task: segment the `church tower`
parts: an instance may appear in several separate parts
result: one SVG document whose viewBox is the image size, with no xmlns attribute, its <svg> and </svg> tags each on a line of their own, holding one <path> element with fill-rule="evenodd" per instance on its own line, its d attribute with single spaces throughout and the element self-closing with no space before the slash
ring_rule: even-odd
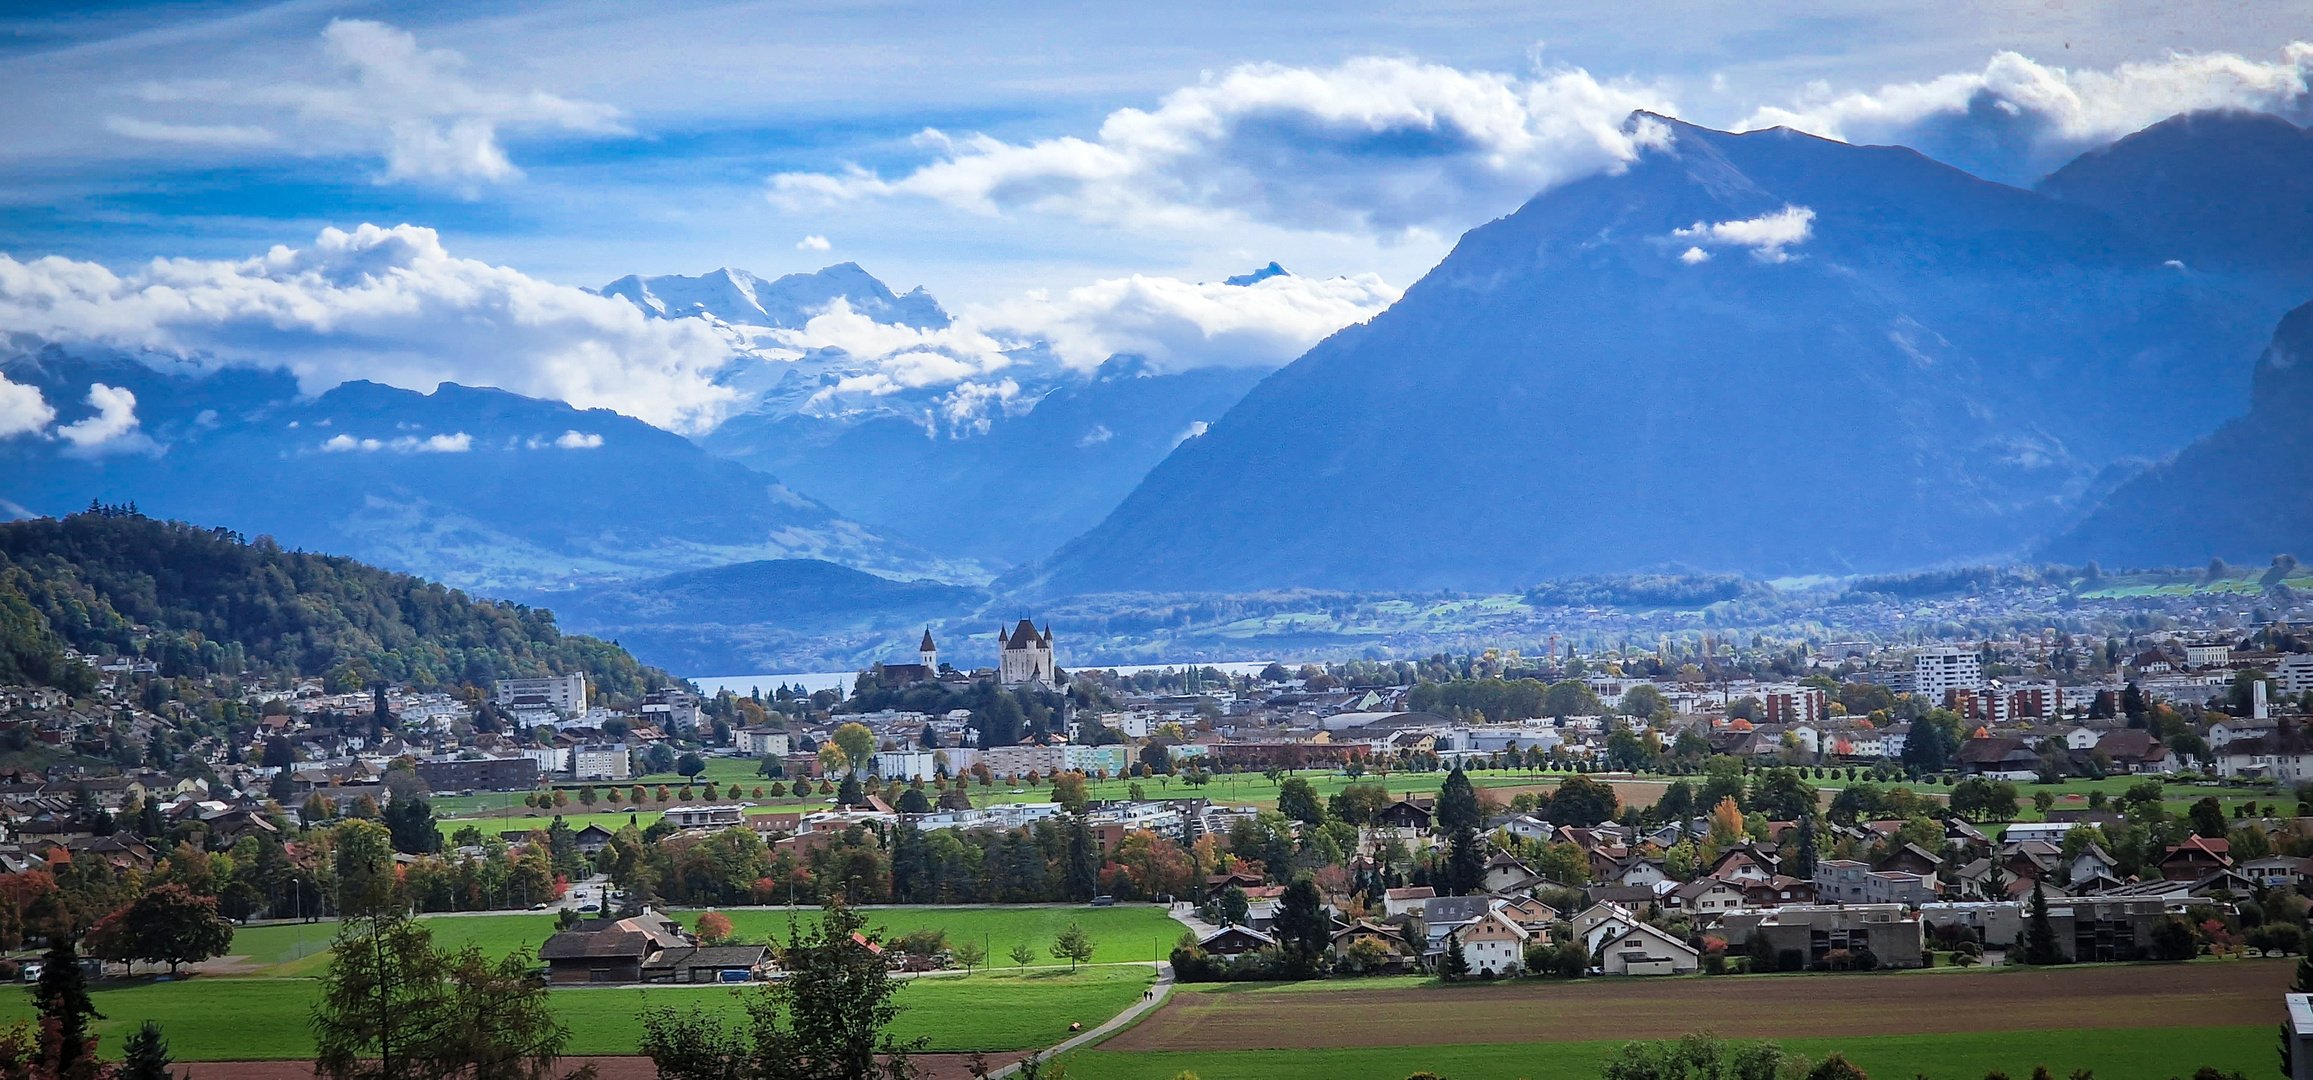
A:
<svg viewBox="0 0 2313 1080">
<path fill-rule="evenodd" d="M 937 648 L 927 626 L 919 647 L 920 662 L 927 671 L 936 675 L 938 669 L 937 654 Z"/>
</svg>

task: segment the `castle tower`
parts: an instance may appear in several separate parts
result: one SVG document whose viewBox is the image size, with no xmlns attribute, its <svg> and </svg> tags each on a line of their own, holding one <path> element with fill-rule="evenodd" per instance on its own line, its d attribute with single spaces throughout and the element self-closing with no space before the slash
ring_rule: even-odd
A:
<svg viewBox="0 0 2313 1080">
<path fill-rule="evenodd" d="M 936 674 L 938 669 L 937 656 L 937 648 L 927 626 L 919 647 L 920 664 L 929 671 Z"/>
<path fill-rule="evenodd" d="M 1048 626 L 1040 632 L 1028 619 L 1024 618 L 1010 631 L 998 630 L 1000 684 L 1006 688 L 1035 683 L 1047 687 L 1057 687 L 1052 634 Z"/>
</svg>

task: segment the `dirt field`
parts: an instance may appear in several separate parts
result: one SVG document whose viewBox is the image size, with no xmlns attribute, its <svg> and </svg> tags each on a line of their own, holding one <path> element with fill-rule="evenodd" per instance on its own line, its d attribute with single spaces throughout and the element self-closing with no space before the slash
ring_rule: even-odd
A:
<svg viewBox="0 0 2313 1080">
<path fill-rule="evenodd" d="M 1099 1047 L 1104 1051 L 1257 1050 L 1660 1038 L 1706 1029 L 1731 1038 L 1795 1038 L 2058 1029 L 2168 1027 L 2279 1023 L 2293 960 L 2240 962 L 1739 978 L 1554 982 L 1364 990 L 1267 988 L 1178 993 L 1158 1012 Z"/>
</svg>

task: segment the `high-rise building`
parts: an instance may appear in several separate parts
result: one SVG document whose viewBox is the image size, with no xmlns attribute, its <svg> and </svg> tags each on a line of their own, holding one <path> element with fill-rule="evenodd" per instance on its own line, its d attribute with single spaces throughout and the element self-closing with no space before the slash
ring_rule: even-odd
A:
<svg viewBox="0 0 2313 1080">
<path fill-rule="evenodd" d="M 1914 655 L 1912 692 L 1922 697 L 1931 705 L 1941 705 L 1951 690 L 1981 691 L 1984 687 L 1981 658 L 1974 650 L 1960 648 L 1941 648 L 1922 651 Z"/>
</svg>

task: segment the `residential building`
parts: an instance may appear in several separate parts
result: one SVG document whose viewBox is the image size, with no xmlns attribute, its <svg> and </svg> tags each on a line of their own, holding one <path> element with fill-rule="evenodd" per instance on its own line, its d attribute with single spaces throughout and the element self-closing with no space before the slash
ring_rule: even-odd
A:
<svg viewBox="0 0 2313 1080">
<path fill-rule="evenodd" d="M 627 747 L 621 743 L 579 745 L 570 751 L 573 777 L 581 781 L 623 781 L 632 777 L 631 755 Z"/>
<path fill-rule="evenodd" d="M 770 756 L 783 758 L 789 753 L 789 739 L 786 730 L 765 726 L 750 726 L 734 732 L 734 747 L 744 754 L 755 757 Z"/>
<path fill-rule="evenodd" d="M 1483 976 L 1511 976 L 1522 972 L 1524 950 L 1529 938 L 1527 930 L 1497 913 L 1490 912 L 1454 931 L 1451 936 L 1452 946 L 1459 949 L 1471 973 Z"/>
<path fill-rule="evenodd" d="M 588 682 L 584 672 L 552 677 L 501 679 L 494 686 L 493 703 L 511 708 L 531 704 L 542 705 L 564 714 L 585 712 L 588 701 Z"/>
<path fill-rule="evenodd" d="M 422 760 L 415 764 L 415 774 L 432 791 L 503 791 L 526 790 L 536 787 L 541 775 L 538 761 L 528 756 L 482 757 L 473 759 Z"/>
<path fill-rule="evenodd" d="M 1980 691 L 1984 685 L 1981 658 L 1974 650 L 1962 648 L 1925 649 L 1913 656 L 1912 691 L 1932 703 L 1941 703 L 1952 690 Z"/>
<path fill-rule="evenodd" d="M 1789 906 L 1765 913 L 1742 934 L 1741 942 L 1747 945 L 1750 933 L 1762 933 L 1786 968 L 1789 954 L 1796 953 L 1805 966 L 1836 965 L 1843 962 L 1863 964 L 1856 954 L 1869 952 L 1871 966 L 1903 968 L 1923 965 L 1923 946 L 1920 916 L 1895 903 L 1833 906 Z M 1737 943 L 1734 934 L 1743 920 L 1729 920 L 1730 944 Z"/>
<path fill-rule="evenodd" d="M 1609 939 L 1599 954 L 1604 974 L 1633 976 L 1690 974 L 1700 970 L 1700 953 L 1682 941 L 1649 924 L 1634 923 Z"/>
</svg>

